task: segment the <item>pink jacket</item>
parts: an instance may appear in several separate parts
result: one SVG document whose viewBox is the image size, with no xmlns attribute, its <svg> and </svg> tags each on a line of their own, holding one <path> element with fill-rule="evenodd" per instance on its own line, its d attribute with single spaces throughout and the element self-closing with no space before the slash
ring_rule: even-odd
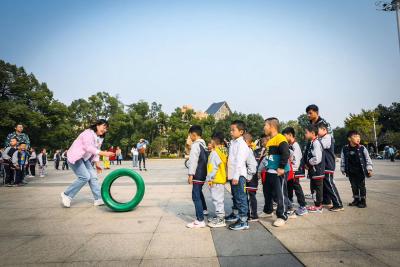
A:
<svg viewBox="0 0 400 267">
<path fill-rule="evenodd" d="M 99 154 L 101 146 L 103 139 L 97 136 L 97 135 L 92 129 L 87 129 L 80 134 L 76 139 L 68 150 L 67 157 L 69 163 L 75 164 L 75 162 L 81 159 L 95 161 L 99 161 Z"/>
</svg>

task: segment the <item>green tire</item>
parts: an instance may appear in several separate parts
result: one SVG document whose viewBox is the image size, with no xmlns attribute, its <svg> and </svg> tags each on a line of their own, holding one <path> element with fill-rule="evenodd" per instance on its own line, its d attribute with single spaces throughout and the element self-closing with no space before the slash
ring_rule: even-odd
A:
<svg viewBox="0 0 400 267">
<path fill-rule="evenodd" d="M 114 211 L 121 212 L 125 212 L 130 211 L 136 207 L 140 203 L 143 198 L 145 191 L 145 185 L 142 177 L 136 172 L 132 170 L 128 169 L 118 169 L 113 171 L 108 175 L 107 175 L 102 184 L 101 190 L 101 194 L 104 202 L 106 206 L 107 206 Z M 114 181 L 119 178 L 124 176 L 129 176 L 136 183 L 137 189 L 136 193 L 132 200 L 125 203 L 121 203 L 117 201 L 112 197 L 111 192 L 111 187 Z"/>
</svg>

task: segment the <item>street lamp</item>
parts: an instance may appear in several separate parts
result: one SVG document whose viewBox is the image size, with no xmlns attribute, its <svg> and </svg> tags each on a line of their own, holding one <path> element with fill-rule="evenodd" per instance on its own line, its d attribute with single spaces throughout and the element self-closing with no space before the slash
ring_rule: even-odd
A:
<svg viewBox="0 0 400 267">
<path fill-rule="evenodd" d="M 375 3 L 376 5 L 376 6 L 380 7 L 379 10 L 384 11 L 396 11 L 397 25 L 398 32 L 399 48 L 399 52 L 400 50 L 400 0 L 393 0 L 389 3 L 390 2 L 379 1 Z"/>
<path fill-rule="evenodd" d="M 376 150 L 376 154 L 377 156 L 379 152 L 378 148 L 378 144 L 376 131 L 376 127 L 375 118 L 373 117 L 372 116 L 373 122 L 374 135 L 375 141 Z"/>
</svg>

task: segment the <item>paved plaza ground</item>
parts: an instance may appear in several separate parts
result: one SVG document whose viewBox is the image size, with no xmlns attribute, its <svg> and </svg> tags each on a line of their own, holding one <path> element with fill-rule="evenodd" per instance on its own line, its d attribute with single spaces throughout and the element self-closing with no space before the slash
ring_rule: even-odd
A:
<svg viewBox="0 0 400 267">
<path fill-rule="evenodd" d="M 284 227 L 276 228 L 271 226 L 272 219 L 265 219 L 250 224 L 250 230 L 234 232 L 224 228 L 188 229 L 184 226 L 194 218 L 194 208 L 191 199 L 191 186 L 187 185 L 186 170 L 182 160 L 148 160 L 149 171 L 142 174 L 146 184 L 146 191 L 143 201 L 134 211 L 123 213 L 112 212 L 106 207 L 94 207 L 92 197 L 88 185 L 79 193 L 69 209 L 61 208 L 59 194 L 76 178 L 71 171 L 56 171 L 50 166 L 47 177 L 31 179 L 27 186 L 16 188 L 0 187 L 0 266 L 191 266 L 395 266 L 400 266 L 400 216 L 397 205 L 400 201 L 400 164 L 383 161 L 375 161 L 375 176 L 367 181 L 367 209 L 346 207 L 343 212 L 332 213 L 326 210 L 321 214 L 309 214 L 300 218 L 290 220 Z M 133 183 L 127 178 L 122 178 L 112 187 L 112 194 L 121 201 L 127 200 L 134 192 Z M 351 201 L 351 192 L 348 180 L 337 171 L 336 183 L 346 205 Z M 230 198 L 227 186 L 226 197 L 226 209 L 230 211 Z M 305 192 L 309 192 L 308 180 L 304 179 L 302 183 Z M 263 204 L 262 192 L 258 191 L 260 212 Z M 131 167 L 131 162 L 124 162 L 122 167 Z M 108 171 L 101 175 L 101 180 L 107 175 Z M 214 210 L 208 201 L 210 213 Z M 208 189 L 204 186 L 204 191 L 208 197 Z"/>
</svg>

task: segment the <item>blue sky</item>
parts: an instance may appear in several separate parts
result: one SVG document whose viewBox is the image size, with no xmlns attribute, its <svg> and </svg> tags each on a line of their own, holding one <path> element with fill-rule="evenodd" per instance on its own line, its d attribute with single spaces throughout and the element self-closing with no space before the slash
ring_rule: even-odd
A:
<svg viewBox="0 0 400 267">
<path fill-rule="evenodd" d="M 78 98 L 85 98 L 98 91 L 106 91 L 118 96 L 126 104 L 141 100 L 161 102 L 165 111 L 171 112 L 175 107 L 190 103 L 196 109 L 204 110 L 214 101 L 227 100 L 233 110 L 248 113 L 259 113 L 266 117 L 275 116 L 283 120 L 294 119 L 303 112 L 306 104 L 314 103 L 320 106 L 321 115 L 334 125 L 342 125 L 347 114 L 359 112 L 363 108 L 372 108 L 380 103 L 387 104 L 400 100 L 400 58 L 394 13 L 376 11 L 375 1 L 364 0 L 318 1 L 314 0 L 262 1 L 97 1 L 40 1 L 0 0 L 0 58 L 14 64 L 25 67 L 53 90 L 56 98 L 67 104 Z"/>
</svg>

